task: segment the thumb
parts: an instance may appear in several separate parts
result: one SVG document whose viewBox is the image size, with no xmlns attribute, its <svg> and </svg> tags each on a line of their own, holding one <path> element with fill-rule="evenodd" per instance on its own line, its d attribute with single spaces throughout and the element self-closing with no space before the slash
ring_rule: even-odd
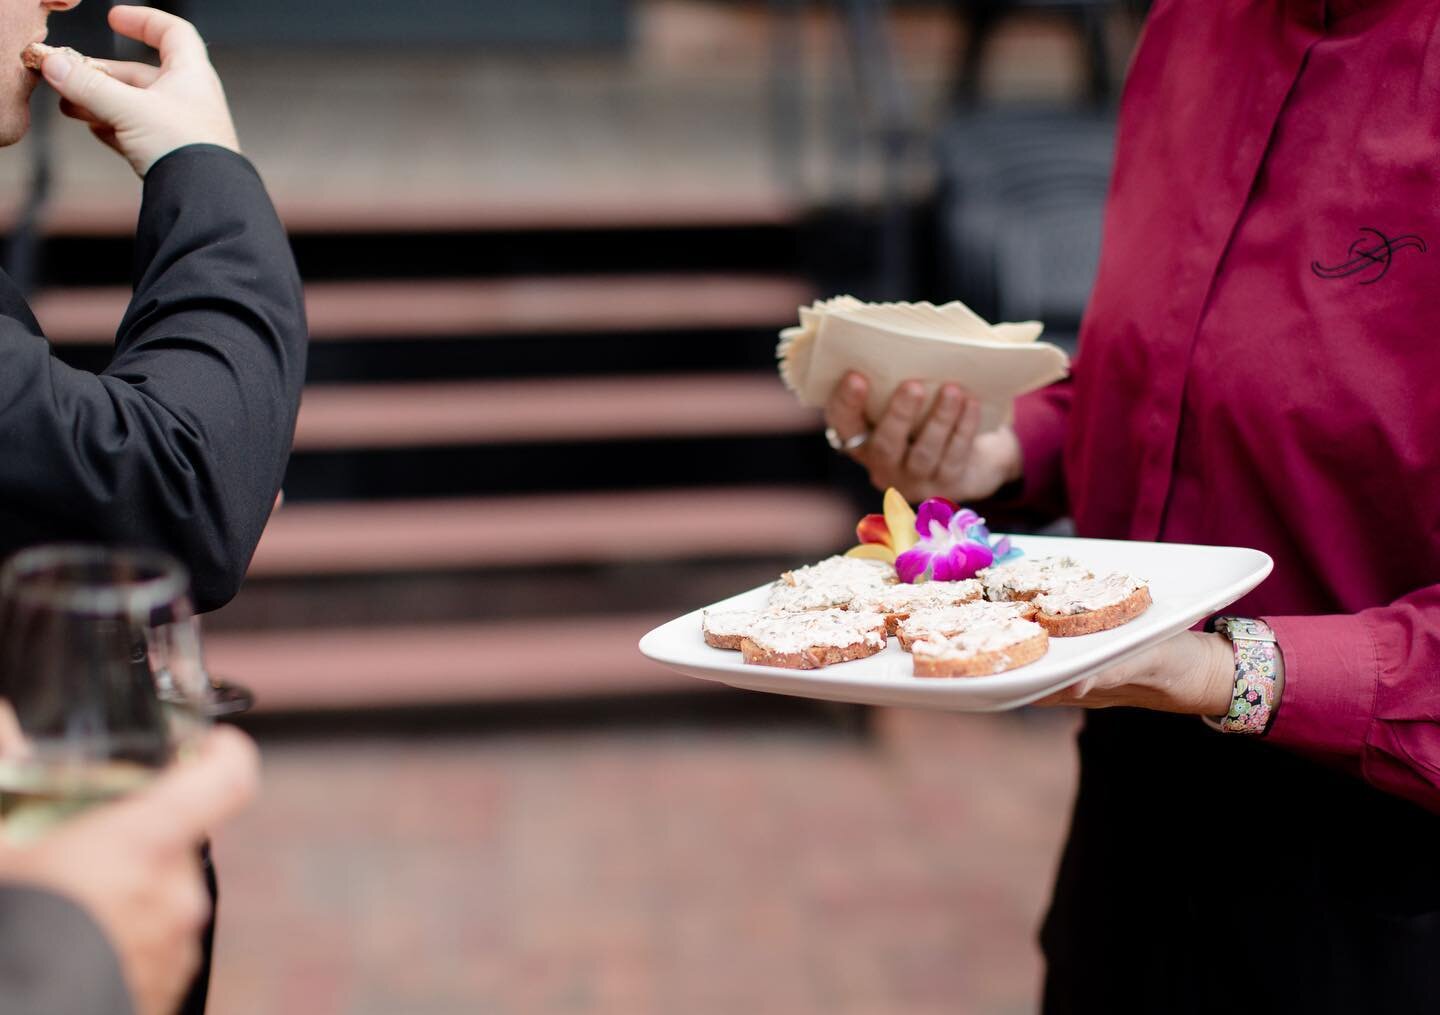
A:
<svg viewBox="0 0 1440 1015">
<path fill-rule="evenodd" d="M 77 819 L 75 824 L 88 821 L 105 824 L 105 833 L 131 836 L 163 847 L 189 848 L 245 807 L 255 795 L 258 782 L 259 752 L 251 739 L 233 727 L 221 726 L 209 732 L 195 756 L 177 763 L 146 788 L 110 806 Z"/>
<path fill-rule="evenodd" d="M 99 63 L 66 52 L 56 52 L 48 55 L 41 66 L 43 75 L 52 88 L 66 100 L 91 112 L 97 118 L 112 125 L 131 107 L 141 91 L 117 80 Z"/>
</svg>

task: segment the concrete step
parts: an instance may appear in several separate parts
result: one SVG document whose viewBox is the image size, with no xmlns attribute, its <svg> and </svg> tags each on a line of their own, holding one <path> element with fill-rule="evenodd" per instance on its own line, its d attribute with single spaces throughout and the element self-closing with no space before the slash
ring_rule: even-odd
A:
<svg viewBox="0 0 1440 1015">
<path fill-rule="evenodd" d="M 684 612 L 774 580 L 782 571 L 818 558 L 826 549 L 806 558 L 795 555 L 691 558 L 671 560 L 634 560 L 618 564 L 464 569 L 358 574 L 352 573 L 255 577 L 246 582 L 240 595 L 223 609 L 204 618 L 207 632 L 247 632 L 471 623 L 480 618 L 490 622 L 533 619 L 538 613 L 576 615 L 646 613 L 663 608 Z"/>
<path fill-rule="evenodd" d="M 643 658 L 636 647 L 641 636 L 672 616 L 656 614 L 592 617 L 557 616 L 549 619 L 450 625 L 215 634 L 207 638 L 206 655 L 210 671 L 221 678 L 243 683 L 257 695 L 257 711 L 400 706 L 702 688 L 710 685 L 687 679 Z"/>
<path fill-rule="evenodd" d="M 803 216 L 802 207 L 774 192 L 738 191 L 721 196 L 684 193 L 581 194 L 568 199 L 559 195 L 540 200 L 510 195 L 504 200 L 489 199 L 472 188 L 441 193 L 388 192 L 382 201 L 369 194 L 349 195 L 312 191 L 292 191 L 276 194 L 275 202 L 283 223 L 292 234 L 339 234 L 517 232 L 593 229 L 737 228 L 796 224 Z M 42 214 L 41 234 L 53 237 L 129 237 L 134 233 L 139 207 L 139 192 L 129 187 L 98 196 L 72 192 L 62 195 Z M 15 205 L 0 209 L 0 227 L 10 229 L 16 216 Z"/>
<path fill-rule="evenodd" d="M 311 386 L 305 393 L 294 446 L 299 452 L 464 444 L 560 441 L 585 442 L 654 437 L 685 437 L 820 432 L 820 414 L 801 406 L 772 374 L 739 373 L 718 375 L 590 378 L 357 385 L 343 384 Z"/>
<path fill-rule="evenodd" d="M 502 335 L 782 327 L 794 321 L 797 307 L 815 298 L 813 288 L 800 278 L 757 275 L 714 274 L 676 275 L 605 275 L 423 281 L 314 282 L 305 288 L 311 335 L 316 342 Z M 76 288 L 42 291 L 31 304 L 52 343 L 81 345 L 110 343 L 131 295 L 124 287 Z"/>
<path fill-rule="evenodd" d="M 455 570 L 466 568 L 622 563 L 630 561 L 752 556 L 787 556 L 801 561 L 835 552 L 853 542 L 854 509 L 844 497 L 828 489 L 757 487 L 616 492 L 437 500 L 290 504 L 275 514 L 262 539 L 249 573 L 259 577 Z"/>
</svg>

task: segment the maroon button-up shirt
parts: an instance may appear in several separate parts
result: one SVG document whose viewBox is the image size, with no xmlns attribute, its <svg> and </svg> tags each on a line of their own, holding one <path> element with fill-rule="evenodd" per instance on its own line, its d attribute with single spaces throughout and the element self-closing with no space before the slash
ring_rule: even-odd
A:
<svg viewBox="0 0 1440 1015">
<path fill-rule="evenodd" d="M 1267 618 L 1276 629 L 1287 669 L 1283 701 L 1267 740 L 1352 769 L 1375 786 L 1440 811 L 1440 379 L 1440 2 L 1414 0 L 1160 0 L 1153 12 L 1126 86 L 1101 264 L 1073 378 L 1022 400 L 1016 412 L 1029 497 L 1069 509 L 1084 536 L 1252 546 L 1274 556 L 1275 573 L 1232 612 Z"/>
</svg>

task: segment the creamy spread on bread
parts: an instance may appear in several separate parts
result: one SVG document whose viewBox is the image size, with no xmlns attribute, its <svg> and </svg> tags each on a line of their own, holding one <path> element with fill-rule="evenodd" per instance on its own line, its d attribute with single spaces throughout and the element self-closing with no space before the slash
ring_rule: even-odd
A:
<svg viewBox="0 0 1440 1015">
<path fill-rule="evenodd" d="M 886 561 L 840 556 L 836 555 L 825 559 L 815 564 L 784 572 L 781 577 L 782 583 L 795 587 L 820 584 L 871 584 L 877 586 L 896 583 L 897 579 L 892 565 Z"/>
<path fill-rule="evenodd" d="M 897 582 L 893 567 L 888 562 L 835 556 L 813 565 L 784 573 L 773 588 L 768 604 L 771 608 L 789 611 L 820 610 L 847 606 L 857 598 L 875 593 Z"/>
<path fill-rule="evenodd" d="M 917 659 L 944 660 L 967 658 L 986 653 L 1003 651 L 1046 634 L 1044 629 L 1032 622 L 1013 616 L 991 618 L 972 624 L 962 631 L 950 636 L 928 635 L 914 642 L 910 650 Z"/>
<path fill-rule="evenodd" d="M 905 643 L 927 638 L 938 639 L 952 637 L 972 628 L 987 627 L 1014 619 L 1027 619 L 1035 613 L 1032 604 L 1021 602 L 992 602 L 981 600 L 961 605 L 915 611 L 898 623 L 898 632 Z"/>
<path fill-rule="evenodd" d="M 1091 572 L 1070 557 L 1048 557 L 1031 559 L 1025 558 L 1009 564 L 983 569 L 976 575 L 984 585 L 986 597 L 995 601 L 1010 599 L 1020 594 L 1054 591 L 1072 582 L 1092 578 Z"/>
<path fill-rule="evenodd" d="M 760 620 L 776 616 L 777 612 L 766 609 L 750 610 L 704 611 L 702 618 L 702 628 L 705 633 L 720 638 L 743 637 Z"/>
<path fill-rule="evenodd" d="M 1033 600 L 1035 606 L 1050 615 L 1072 615 L 1096 611 L 1121 603 L 1146 584 L 1142 581 L 1126 574 L 1113 573 L 1100 577 L 1071 582 L 1058 589 L 1041 594 Z"/>
<path fill-rule="evenodd" d="M 862 644 L 873 647 L 883 647 L 886 641 L 885 634 L 886 617 L 881 613 L 827 609 L 760 618 L 745 635 L 757 647 L 770 654 L 793 654 L 816 648 L 844 648 Z"/>
<path fill-rule="evenodd" d="M 778 612 L 798 612 L 844 608 L 851 604 L 857 597 L 873 591 L 873 587 L 861 585 L 834 584 L 793 587 L 780 583 L 774 587 L 767 604 L 772 609 Z"/>
<path fill-rule="evenodd" d="M 953 606 L 978 598 L 984 592 L 981 583 L 973 579 L 957 581 L 932 581 L 919 584 L 897 584 L 876 592 L 857 597 L 851 604 L 851 608 L 886 613 L 912 613 L 919 610 L 927 610 Z"/>
</svg>

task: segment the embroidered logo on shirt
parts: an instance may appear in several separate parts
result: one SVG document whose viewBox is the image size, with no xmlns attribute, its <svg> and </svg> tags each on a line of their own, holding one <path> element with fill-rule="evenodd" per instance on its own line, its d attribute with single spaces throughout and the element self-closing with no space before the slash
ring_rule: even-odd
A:
<svg viewBox="0 0 1440 1015">
<path fill-rule="evenodd" d="M 1385 276 L 1391 265 L 1393 255 L 1402 250 L 1415 249 L 1422 253 L 1427 252 L 1428 248 L 1424 240 L 1417 235 L 1409 234 L 1391 238 L 1375 228 L 1363 227 L 1359 230 L 1364 235 L 1352 243 L 1348 249 L 1345 262 L 1332 266 L 1324 266 L 1318 261 L 1312 261 L 1311 270 L 1317 276 L 1324 279 L 1339 279 L 1363 274 L 1367 276 L 1358 280 L 1360 285 L 1368 285 L 1378 281 Z"/>
</svg>

